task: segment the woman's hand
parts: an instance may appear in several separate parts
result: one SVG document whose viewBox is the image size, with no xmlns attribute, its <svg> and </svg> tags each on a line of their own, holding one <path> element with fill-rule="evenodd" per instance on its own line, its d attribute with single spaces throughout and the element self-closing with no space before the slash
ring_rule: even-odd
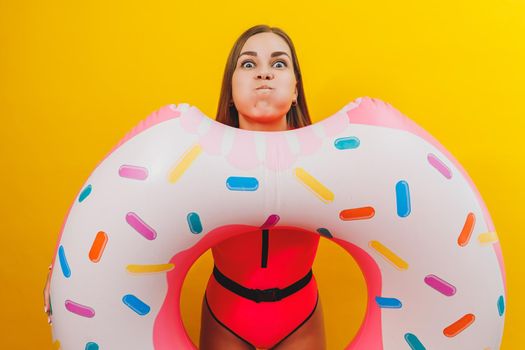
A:
<svg viewBox="0 0 525 350">
<path fill-rule="evenodd" d="M 43 291 L 44 299 L 44 312 L 47 314 L 48 318 L 48 322 L 50 325 L 52 324 L 50 316 L 52 315 L 52 313 L 50 301 L 50 284 L 51 266 L 50 266 L 46 281 L 45 287 Z"/>
</svg>

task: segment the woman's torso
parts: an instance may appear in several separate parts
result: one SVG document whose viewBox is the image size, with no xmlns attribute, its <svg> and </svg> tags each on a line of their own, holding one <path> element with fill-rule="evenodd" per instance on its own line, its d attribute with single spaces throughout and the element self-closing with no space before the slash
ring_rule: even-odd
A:
<svg viewBox="0 0 525 350">
<path fill-rule="evenodd" d="M 240 235 L 221 242 L 212 248 L 215 265 L 222 273 L 238 283 L 248 288 L 283 288 L 302 278 L 311 269 L 317 250 L 320 236 L 304 232 L 278 228 L 261 230 Z"/>
</svg>

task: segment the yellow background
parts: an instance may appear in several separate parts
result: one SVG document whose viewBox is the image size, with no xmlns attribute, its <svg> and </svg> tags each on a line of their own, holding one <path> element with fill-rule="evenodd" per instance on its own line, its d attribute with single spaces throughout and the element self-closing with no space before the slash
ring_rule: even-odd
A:
<svg viewBox="0 0 525 350">
<path fill-rule="evenodd" d="M 0 115 L 2 260 L 0 265 L 2 310 L 0 345 L 6 349 L 52 349 L 51 338 L 43 309 L 42 289 L 65 213 L 94 167 L 121 137 L 151 112 L 166 104 L 185 102 L 198 106 L 208 116 L 214 115 L 227 54 L 238 35 L 253 24 L 265 23 L 285 29 L 295 42 L 303 72 L 307 100 L 315 121 L 328 117 L 357 96 L 373 96 L 389 102 L 434 135 L 466 168 L 485 200 L 501 239 L 508 280 L 507 314 L 502 350 L 520 349 L 525 315 L 522 249 L 524 242 L 524 153 L 523 140 L 525 109 L 525 4 L 523 0 L 339 1 L 254 1 L 209 2 L 203 1 L 86 1 L 5 1 L 0 1 Z M 363 280 L 351 259 L 338 247 L 323 239 L 314 268 L 319 282 L 330 349 L 339 349 L 350 340 L 362 319 L 365 295 Z M 183 316 L 192 338 L 197 342 L 202 292 L 212 264 L 209 252 L 193 267 L 183 291 Z"/>
</svg>

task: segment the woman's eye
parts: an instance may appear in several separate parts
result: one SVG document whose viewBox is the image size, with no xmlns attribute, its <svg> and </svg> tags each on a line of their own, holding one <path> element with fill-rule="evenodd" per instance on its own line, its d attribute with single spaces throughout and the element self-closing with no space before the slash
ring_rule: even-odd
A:
<svg viewBox="0 0 525 350">
<path fill-rule="evenodd" d="M 249 61 L 245 61 L 241 63 L 241 67 L 246 68 L 252 68 L 254 66 L 253 62 Z"/>
<path fill-rule="evenodd" d="M 287 66 L 286 62 L 282 61 L 277 61 L 274 63 L 274 67 L 275 66 L 280 63 L 282 65 L 279 67 L 276 68 L 282 68 Z"/>
<path fill-rule="evenodd" d="M 241 67 L 246 68 L 251 68 L 255 67 L 255 64 L 251 61 L 248 60 L 241 63 Z M 277 61 L 273 63 L 273 66 L 277 68 L 283 68 L 287 66 L 287 63 L 284 61 Z"/>
</svg>

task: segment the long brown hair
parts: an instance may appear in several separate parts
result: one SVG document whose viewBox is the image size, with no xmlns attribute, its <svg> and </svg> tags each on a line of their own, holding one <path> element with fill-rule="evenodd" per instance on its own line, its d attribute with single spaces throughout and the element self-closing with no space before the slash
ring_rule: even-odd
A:
<svg viewBox="0 0 525 350">
<path fill-rule="evenodd" d="M 281 29 L 276 27 L 271 27 L 267 25 L 257 25 L 248 29 L 237 39 L 232 48 L 228 57 L 224 73 L 216 117 L 216 121 L 234 127 L 239 127 L 239 123 L 238 112 L 234 104 L 229 102 L 232 101 L 232 78 L 240 52 L 246 41 L 252 36 L 259 33 L 270 32 L 278 35 L 285 40 L 291 50 L 293 66 L 297 84 L 297 103 L 292 105 L 286 115 L 287 125 L 289 129 L 299 128 L 311 124 L 311 121 L 306 102 L 301 73 L 295 49 L 292 41 L 288 35 Z"/>
</svg>

